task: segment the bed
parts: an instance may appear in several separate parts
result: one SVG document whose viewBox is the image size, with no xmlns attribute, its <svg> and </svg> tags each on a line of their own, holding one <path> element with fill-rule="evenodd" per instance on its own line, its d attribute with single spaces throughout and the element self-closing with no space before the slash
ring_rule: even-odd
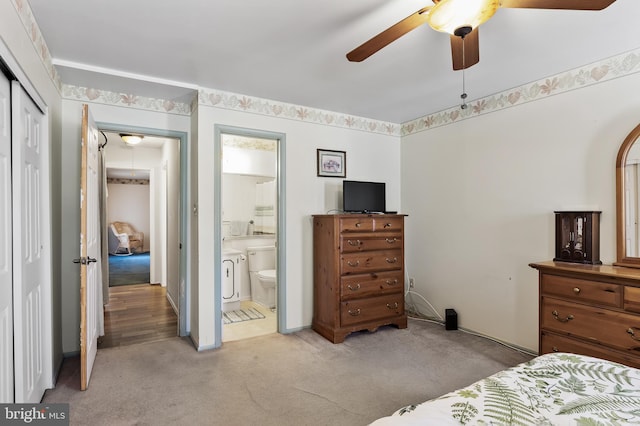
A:
<svg viewBox="0 0 640 426">
<path fill-rule="evenodd" d="M 568 353 L 554 353 L 540 356 L 511 368 L 504 370 L 470 385 L 421 404 L 408 406 L 396 411 L 393 415 L 376 420 L 371 424 L 376 426 L 397 425 L 596 425 L 617 425 L 640 424 L 640 370 L 600 359 Z"/>
</svg>

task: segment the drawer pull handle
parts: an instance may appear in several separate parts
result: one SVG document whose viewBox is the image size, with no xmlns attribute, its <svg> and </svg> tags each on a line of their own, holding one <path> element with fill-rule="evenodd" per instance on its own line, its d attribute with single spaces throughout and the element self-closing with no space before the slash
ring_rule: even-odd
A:
<svg viewBox="0 0 640 426">
<path fill-rule="evenodd" d="M 357 284 L 354 288 L 350 283 L 348 286 L 348 288 L 352 291 L 358 291 L 361 287 L 361 286 L 358 282 Z"/>
<path fill-rule="evenodd" d="M 396 285 L 398 284 L 398 280 L 396 279 L 392 280 L 386 280 L 386 284 L 389 285 Z"/>
<path fill-rule="evenodd" d="M 554 310 L 552 313 L 555 319 L 563 323 L 565 323 L 575 318 L 574 317 L 573 315 L 568 315 L 568 316 L 564 318 L 560 318 L 559 315 L 558 311 Z"/>
<path fill-rule="evenodd" d="M 387 308 L 391 310 L 394 310 L 398 308 L 398 303 L 396 302 L 392 305 L 388 303 L 386 305 Z"/>
<path fill-rule="evenodd" d="M 573 290 L 574 294 L 578 295 L 581 291 L 581 289 L 577 287 L 573 288 Z"/>
<path fill-rule="evenodd" d="M 352 246 L 357 246 L 361 245 L 361 241 L 359 240 L 348 240 L 348 244 Z"/>
<path fill-rule="evenodd" d="M 559 349 L 555 346 L 553 346 L 552 349 L 553 352 L 559 352 Z"/>
<path fill-rule="evenodd" d="M 386 262 L 392 264 L 397 262 L 397 258 L 393 258 L 393 259 L 386 258 Z"/>
<path fill-rule="evenodd" d="M 384 226 L 384 228 L 388 228 L 392 227 L 392 224 L 390 223 L 386 223 Z"/>
<path fill-rule="evenodd" d="M 347 262 L 349 266 L 355 267 L 359 266 L 359 260 L 358 260 L 354 262 L 350 261 Z"/>
<path fill-rule="evenodd" d="M 639 329 L 636 327 L 629 327 L 627 331 L 628 334 L 630 334 L 631 338 L 637 341 L 640 341 L 640 338 L 636 337 L 635 334 L 635 330 L 633 329 Z"/>
<path fill-rule="evenodd" d="M 356 316 L 360 315 L 361 311 L 359 307 L 358 309 L 354 310 L 348 310 L 348 313 L 352 316 Z"/>
<path fill-rule="evenodd" d="M 354 224 L 356 225 L 354 226 L 358 228 L 362 226 L 362 224 L 358 222 L 359 223 Z"/>
<path fill-rule="evenodd" d="M 397 238 L 386 238 L 386 242 L 390 244 L 393 244 L 397 242 Z"/>
</svg>

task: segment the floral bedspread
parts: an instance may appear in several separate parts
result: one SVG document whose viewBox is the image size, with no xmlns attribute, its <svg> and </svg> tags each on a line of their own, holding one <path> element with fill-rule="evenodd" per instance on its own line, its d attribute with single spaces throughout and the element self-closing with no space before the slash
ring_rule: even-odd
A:
<svg viewBox="0 0 640 426">
<path fill-rule="evenodd" d="M 471 385 L 426 402 L 402 408 L 391 416 L 382 418 L 371 424 L 376 426 L 397 425 L 591 425 L 619 425 L 640 424 L 640 370 L 600 359 L 567 353 L 556 353 L 543 355 L 483 379 Z"/>
</svg>

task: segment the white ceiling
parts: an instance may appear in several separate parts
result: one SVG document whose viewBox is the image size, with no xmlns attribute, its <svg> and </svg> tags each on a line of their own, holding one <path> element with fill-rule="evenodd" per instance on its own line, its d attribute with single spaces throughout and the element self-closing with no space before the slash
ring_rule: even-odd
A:
<svg viewBox="0 0 640 426">
<path fill-rule="evenodd" d="M 108 153 L 110 148 L 117 147 L 124 149 L 138 150 L 136 152 L 143 152 L 147 149 L 161 149 L 167 141 L 176 142 L 173 139 L 148 135 L 144 135 L 143 140 L 134 146 L 130 146 L 125 143 L 117 132 L 108 132 L 103 132 L 103 136 L 106 137 L 106 148 Z M 148 180 L 150 177 L 150 170 L 146 169 L 118 168 L 110 167 L 107 163 L 107 178 L 134 179 L 144 179 Z M 105 142 L 102 137 L 99 143 L 104 144 Z"/>
<path fill-rule="evenodd" d="M 221 90 L 396 123 L 401 123 L 458 105 L 462 87 L 462 72 L 452 70 L 448 36 L 423 25 L 361 63 L 348 63 L 345 53 L 429 3 L 429 0 L 200 0 L 178 1 L 139 0 L 28 0 L 64 83 L 157 98 L 186 101 L 197 87 Z M 618 0 L 608 8 L 598 12 L 524 9 L 500 9 L 490 21 L 480 27 L 480 63 L 465 71 L 466 89 L 470 101 L 635 49 L 640 47 L 640 0 Z"/>
</svg>

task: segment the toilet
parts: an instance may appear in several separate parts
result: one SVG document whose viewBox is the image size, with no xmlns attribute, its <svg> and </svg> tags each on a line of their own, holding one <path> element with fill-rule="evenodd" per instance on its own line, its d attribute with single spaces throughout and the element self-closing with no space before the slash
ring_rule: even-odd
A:
<svg viewBox="0 0 640 426">
<path fill-rule="evenodd" d="M 275 294 L 276 284 L 276 255 L 275 246 L 260 246 L 258 247 L 247 247 L 249 278 L 250 276 L 251 296 L 252 300 L 268 308 L 276 308 L 276 302 Z"/>
</svg>

